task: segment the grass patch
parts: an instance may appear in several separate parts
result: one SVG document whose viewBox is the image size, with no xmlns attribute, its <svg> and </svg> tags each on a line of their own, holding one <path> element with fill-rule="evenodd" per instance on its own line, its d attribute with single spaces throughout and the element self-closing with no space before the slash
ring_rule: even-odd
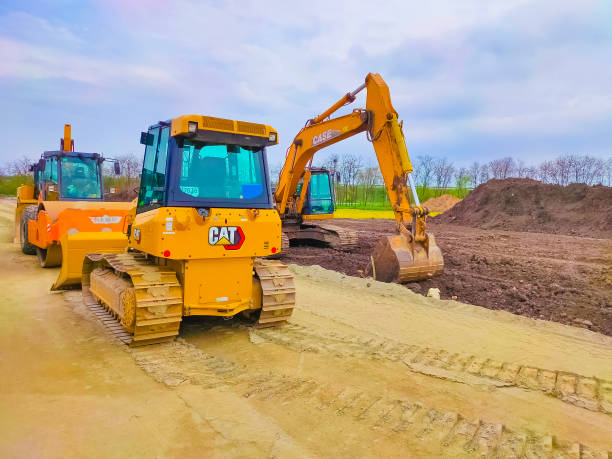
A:
<svg viewBox="0 0 612 459">
<path fill-rule="evenodd" d="M 16 176 L 0 176 L 0 196 L 16 196 L 17 188 L 22 185 L 33 184 L 33 177 L 30 175 L 18 175 Z"/>
</svg>

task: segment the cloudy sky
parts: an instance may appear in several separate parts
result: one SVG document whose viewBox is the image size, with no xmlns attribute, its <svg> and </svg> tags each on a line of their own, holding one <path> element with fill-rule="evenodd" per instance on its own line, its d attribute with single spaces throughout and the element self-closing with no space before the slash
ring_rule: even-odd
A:
<svg viewBox="0 0 612 459">
<path fill-rule="evenodd" d="M 511 155 L 532 164 L 567 152 L 609 157 L 612 153 L 612 1 L 445 0 L 364 2 L 350 1 L 150 1 L 1 1 L 0 5 L 0 123 L 3 141 L 0 163 L 14 156 L 38 156 L 42 150 L 56 149 L 65 122 L 72 123 L 76 146 L 79 151 L 98 151 L 110 156 L 130 152 L 142 155 L 138 134 L 150 124 L 184 114 L 195 113 L 271 124 L 280 132 L 280 145 L 268 151 L 272 163 L 279 163 L 287 146 L 304 122 L 362 83 L 367 72 L 379 72 L 390 86 L 393 103 L 403 121 L 410 154 L 445 156 L 459 164 Z M 366 163 L 376 160 L 364 136 L 335 146 L 332 152 L 361 154 Z"/>
</svg>

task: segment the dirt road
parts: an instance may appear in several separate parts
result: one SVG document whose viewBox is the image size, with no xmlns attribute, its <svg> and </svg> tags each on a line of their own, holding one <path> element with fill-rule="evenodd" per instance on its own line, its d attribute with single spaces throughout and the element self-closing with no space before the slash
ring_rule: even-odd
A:
<svg viewBox="0 0 612 459">
<path fill-rule="evenodd" d="M 254 330 L 239 322 L 192 319 L 184 320 L 180 338 L 173 343 L 130 349 L 116 343 L 81 303 L 79 290 L 53 294 L 46 291 L 58 273 L 38 267 L 33 257 L 24 256 L 10 243 L 11 201 L 0 201 L 0 290 L 0 371 L 4 378 L 0 398 L 0 457 L 404 457 L 443 456 L 475 457 L 485 453 L 499 457 L 607 457 L 612 448 L 612 339 L 593 332 L 449 301 L 430 300 L 398 286 L 354 278 L 320 268 L 293 266 L 298 292 L 297 307 L 290 324 L 281 328 Z"/>
<path fill-rule="evenodd" d="M 443 274 L 430 280 L 406 285 L 413 291 L 424 294 L 432 287 L 440 289 L 442 298 L 449 299 L 456 295 L 459 301 L 523 315 L 587 328 L 612 336 L 612 240 L 546 234 L 477 229 L 453 225 L 430 224 L 429 229 L 435 236 L 445 258 L 445 266 Z M 396 223 L 392 220 L 358 220 L 336 219 L 334 224 L 357 231 L 359 235 L 359 248 L 351 253 L 343 253 L 324 248 L 308 247 L 292 247 L 288 256 L 284 257 L 285 262 L 307 265 L 318 265 L 357 277 L 368 263 L 372 249 L 382 234 L 392 234 Z"/>
</svg>

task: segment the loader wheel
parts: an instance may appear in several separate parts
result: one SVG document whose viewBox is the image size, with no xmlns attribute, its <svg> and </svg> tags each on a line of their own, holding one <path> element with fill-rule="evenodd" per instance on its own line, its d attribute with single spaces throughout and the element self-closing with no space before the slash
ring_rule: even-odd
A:
<svg viewBox="0 0 612 459">
<path fill-rule="evenodd" d="M 36 220 L 37 218 L 38 210 L 37 206 L 27 206 L 23 211 L 21 215 L 20 224 L 21 238 L 20 236 L 21 249 L 23 253 L 28 255 L 32 255 L 36 254 L 36 246 L 28 241 L 28 222 L 31 220 Z"/>
<path fill-rule="evenodd" d="M 56 267 L 61 265 L 62 259 L 62 255 L 61 248 L 59 244 L 50 244 L 47 249 L 41 249 L 40 247 L 36 247 L 36 251 L 40 264 L 43 268 Z"/>
</svg>

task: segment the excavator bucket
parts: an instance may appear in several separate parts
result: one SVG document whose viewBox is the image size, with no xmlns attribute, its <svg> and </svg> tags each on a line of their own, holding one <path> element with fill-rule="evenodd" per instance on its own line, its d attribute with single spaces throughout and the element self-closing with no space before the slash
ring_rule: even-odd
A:
<svg viewBox="0 0 612 459">
<path fill-rule="evenodd" d="M 62 236 L 60 242 L 62 254 L 62 261 L 59 275 L 51 290 L 58 290 L 81 284 L 83 262 L 86 255 L 92 253 L 123 253 L 127 247 L 127 236 L 121 232 L 79 232 L 74 234 Z"/>
<path fill-rule="evenodd" d="M 395 282 L 404 283 L 427 279 L 442 272 L 444 264 L 442 255 L 433 235 L 428 234 L 426 240 L 422 242 L 410 241 L 406 236 L 399 234 L 394 236 L 385 236 L 379 240 L 373 251 L 368 271 L 377 280 L 385 282 Z"/>
</svg>

